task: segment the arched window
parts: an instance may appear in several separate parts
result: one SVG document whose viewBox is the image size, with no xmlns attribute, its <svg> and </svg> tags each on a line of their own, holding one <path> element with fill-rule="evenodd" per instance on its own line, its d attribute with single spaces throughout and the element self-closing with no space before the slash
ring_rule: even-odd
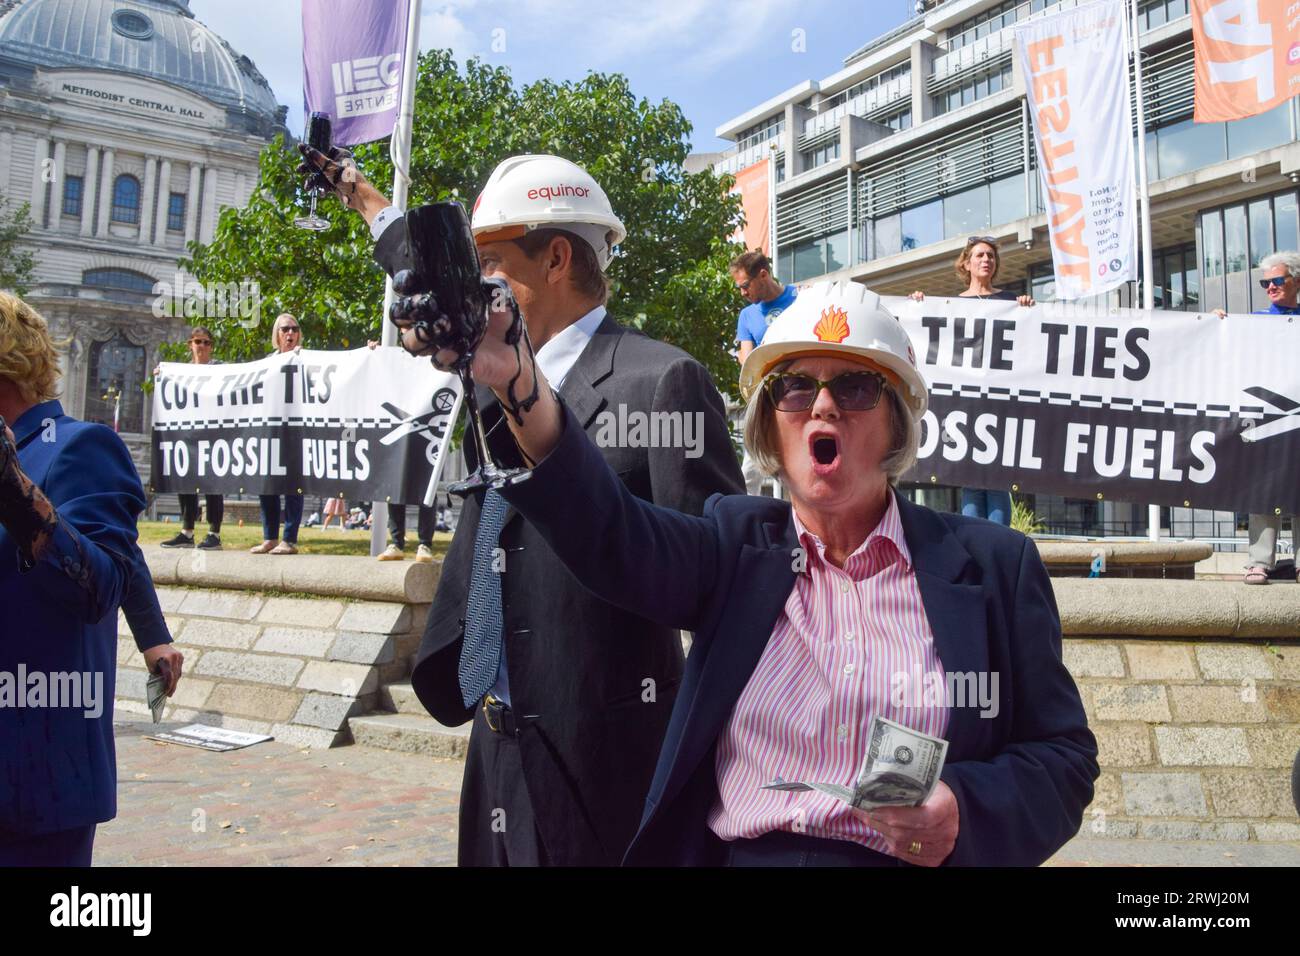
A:
<svg viewBox="0 0 1300 956">
<path fill-rule="evenodd" d="M 118 175 L 114 183 L 111 221 L 135 225 L 139 223 L 140 205 L 140 182 L 133 176 L 128 174 Z"/>
<path fill-rule="evenodd" d="M 109 341 L 94 343 L 90 350 L 84 420 L 115 426 L 119 432 L 139 433 L 143 431 L 143 406 L 144 394 L 141 388 L 145 372 L 145 348 L 131 343 L 119 334 Z"/>
<path fill-rule="evenodd" d="M 83 284 L 89 286 L 152 294 L 156 281 L 151 276 L 129 270 L 114 268 L 101 268 L 83 271 Z"/>
</svg>

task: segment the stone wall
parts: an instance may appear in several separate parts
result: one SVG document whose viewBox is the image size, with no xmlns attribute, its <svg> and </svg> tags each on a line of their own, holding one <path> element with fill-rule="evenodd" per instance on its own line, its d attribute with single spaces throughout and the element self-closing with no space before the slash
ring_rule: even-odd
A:
<svg viewBox="0 0 1300 956">
<path fill-rule="evenodd" d="M 1291 768 L 1300 747 L 1300 586 L 1284 584 L 1260 588 L 1220 581 L 1119 581 L 1059 579 L 1053 581 L 1065 631 L 1064 660 L 1079 686 L 1091 729 L 1097 737 L 1102 773 L 1082 830 L 1085 835 L 1172 840 L 1300 841 L 1300 827 L 1290 789 Z"/>
<path fill-rule="evenodd" d="M 404 679 L 423 630 L 437 574 L 437 566 L 308 555 L 289 557 L 157 551 L 148 555 L 164 614 L 177 645 L 185 655 L 184 676 L 165 711 L 164 720 L 208 723 L 268 735 L 301 746 L 328 747 L 350 742 L 347 719 L 376 709 L 381 686 Z M 117 708 L 144 714 L 146 670 L 120 611 Z M 325 592 L 318 595 L 284 596 L 283 592 L 310 590 Z"/>
</svg>

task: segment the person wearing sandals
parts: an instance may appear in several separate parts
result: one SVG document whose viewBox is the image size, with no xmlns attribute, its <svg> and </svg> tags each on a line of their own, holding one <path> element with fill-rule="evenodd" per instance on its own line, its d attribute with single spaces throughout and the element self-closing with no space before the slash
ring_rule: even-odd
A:
<svg viewBox="0 0 1300 956">
<path fill-rule="evenodd" d="M 993 287 L 993 283 L 1000 266 L 1000 258 L 995 238 L 988 236 L 971 236 L 955 264 L 957 276 L 968 283 L 968 288 L 958 296 L 986 300 L 1013 300 L 1023 307 L 1031 307 L 1036 303 L 1031 296 Z M 966 516 L 984 518 L 1006 526 L 1011 525 L 1012 507 L 1010 492 L 999 490 L 961 488 L 961 513 Z M 910 295 L 914 301 L 924 301 L 924 292 L 918 290 Z"/>
<path fill-rule="evenodd" d="M 1270 301 L 1269 308 L 1258 310 L 1253 314 L 1300 315 L 1300 253 L 1290 251 L 1276 253 L 1264 258 L 1260 265 L 1262 277 L 1259 281 Z M 1277 541 L 1281 532 L 1282 514 L 1250 514 L 1248 528 L 1248 566 L 1244 575 L 1245 584 L 1260 585 L 1269 584 L 1270 573 L 1276 568 Z M 1291 515 L 1293 550 L 1300 539 L 1300 515 Z M 1300 584 L 1300 562 L 1296 562 L 1296 581 Z M 1222 319 L 1226 314 L 1221 308 L 1214 311 Z"/>
<path fill-rule="evenodd" d="M 162 548 L 195 548 L 194 531 L 199 515 L 198 493 L 179 493 L 178 497 L 181 513 L 182 529 L 174 537 L 161 543 Z M 207 535 L 197 546 L 199 550 L 222 550 L 220 532 L 224 514 L 224 497 L 219 494 L 206 494 L 205 499 L 205 512 L 209 527 Z M 214 338 L 210 330 L 199 325 L 192 330 L 188 343 L 193 364 L 222 364 L 212 358 Z M 154 375 L 158 375 L 161 369 L 155 366 Z"/>
<path fill-rule="evenodd" d="M 280 495 L 263 495 L 259 496 L 261 509 L 264 538 L 262 543 L 250 549 L 251 553 L 285 555 L 298 553 L 297 538 L 303 510 L 304 498 L 301 494 L 284 494 L 284 537 L 280 540 L 281 506 Z M 273 326 L 272 343 L 276 353 L 286 353 L 302 348 L 302 334 L 298 321 L 292 314 L 284 313 L 277 317 Z"/>
</svg>

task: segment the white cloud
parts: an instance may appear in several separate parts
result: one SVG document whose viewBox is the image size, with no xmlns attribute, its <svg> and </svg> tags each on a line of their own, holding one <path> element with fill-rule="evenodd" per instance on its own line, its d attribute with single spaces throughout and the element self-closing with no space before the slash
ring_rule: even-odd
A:
<svg viewBox="0 0 1300 956">
<path fill-rule="evenodd" d="M 705 75 L 729 62 L 741 60 L 777 28 L 772 24 L 778 14 L 790 10 L 788 0 L 751 0 L 743 5 L 709 3 L 698 0 L 655 0 L 651 2 L 611 2 L 607 0 L 477 0 L 441 5 L 471 14 L 472 20 L 482 27 L 503 27 L 509 37 L 515 33 L 534 43 L 546 43 L 560 72 L 568 72 L 575 64 L 584 69 L 618 70 L 629 61 L 660 59 L 675 70 Z"/>
<path fill-rule="evenodd" d="M 433 3 L 426 0 L 421 9 L 420 45 L 421 51 L 435 48 L 451 50 L 456 60 L 462 63 L 471 56 L 481 52 L 481 45 L 476 33 L 467 26 L 461 16 L 463 10 L 476 6 L 474 2 L 451 3 Z"/>
<path fill-rule="evenodd" d="M 264 0 L 191 0 L 190 7 L 196 18 L 229 43 L 238 53 L 248 56 L 270 84 L 278 102 L 288 106 L 288 124 L 291 129 L 300 130 L 302 117 L 302 43 L 301 8 L 299 3 L 268 2 Z"/>
</svg>

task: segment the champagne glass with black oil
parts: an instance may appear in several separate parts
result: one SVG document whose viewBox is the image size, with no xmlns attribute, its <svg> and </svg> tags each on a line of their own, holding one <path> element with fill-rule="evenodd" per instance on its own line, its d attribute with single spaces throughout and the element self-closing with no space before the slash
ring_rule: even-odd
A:
<svg viewBox="0 0 1300 956">
<path fill-rule="evenodd" d="M 309 120 L 307 140 L 310 146 L 328 157 L 331 152 L 331 121 L 330 114 L 326 112 L 313 112 Z M 294 225 L 300 228 L 315 231 L 321 231 L 329 227 L 330 222 L 317 214 L 317 204 L 320 197 L 324 192 L 323 188 L 310 186 L 310 179 L 307 188 L 310 203 L 309 214 L 294 219 Z"/>
<path fill-rule="evenodd" d="M 416 321 L 424 325 L 424 337 L 436 347 L 458 354 L 454 368 L 461 380 L 478 467 L 468 478 L 449 487 L 449 491 L 463 498 L 484 487 L 498 489 L 529 478 L 529 469 L 501 467 L 491 456 L 470 370 L 473 357 L 487 330 L 489 308 L 495 303 L 503 303 L 514 315 L 512 335 L 523 336 L 522 320 L 518 307 L 502 279 L 483 279 L 468 215 L 458 202 L 442 202 L 411 209 L 406 217 L 414 268 L 395 275 L 394 286 L 405 298 L 393 304 L 393 318 Z"/>
</svg>

